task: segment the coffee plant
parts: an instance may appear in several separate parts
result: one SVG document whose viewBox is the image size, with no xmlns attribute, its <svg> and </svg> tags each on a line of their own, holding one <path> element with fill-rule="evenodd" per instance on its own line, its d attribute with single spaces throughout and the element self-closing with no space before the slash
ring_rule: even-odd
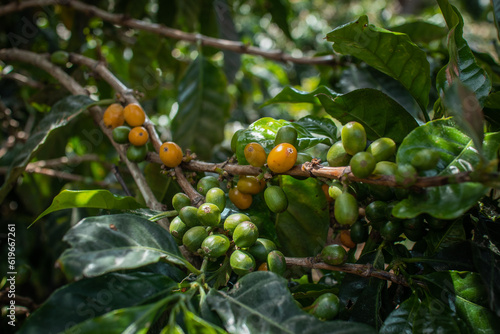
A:
<svg viewBox="0 0 500 334">
<path fill-rule="evenodd" d="M 500 72 L 498 45 L 500 2 L 435 0 L 382 2 L 314 1 L 115 1 L 35 0 L 1 4 L 0 62 L 1 176 L 2 239 L 9 245 L 2 249 L 2 332 L 37 333 L 500 333 L 500 237 L 499 216 Z"/>
</svg>

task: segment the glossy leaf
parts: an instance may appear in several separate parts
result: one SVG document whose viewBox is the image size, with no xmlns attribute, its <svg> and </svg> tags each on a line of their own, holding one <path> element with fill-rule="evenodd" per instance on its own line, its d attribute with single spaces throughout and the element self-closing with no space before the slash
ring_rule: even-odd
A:
<svg viewBox="0 0 500 334">
<path fill-rule="evenodd" d="M 317 98 L 318 94 L 324 94 L 335 97 L 339 95 L 331 89 L 325 86 L 320 86 L 311 92 L 305 92 L 289 86 L 287 86 L 279 93 L 274 97 L 264 103 L 261 107 L 276 103 L 304 103 L 321 104 Z"/>
<path fill-rule="evenodd" d="M 315 179 L 311 178 L 302 181 L 289 176 L 283 175 L 281 181 L 281 186 L 288 200 L 288 206 L 286 211 L 277 215 L 276 222 L 276 231 L 281 248 L 280 248 L 286 256 L 302 257 L 305 256 L 314 256 L 318 254 L 324 246 L 328 232 L 329 218 L 328 204 L 319 183 Z"/>
<path fill-rule="evenodd" d="M 338 133 L 338 129 L 336 125 L 332 119 L 324 117 L 305 116 L 294 123 L 300 125 L 307 130 L 312 133 L 328 137 L 335 141 L 339 139 Z"/>
<path fill-rule="evenodd" d="M 419 21 L 406 22 L 400 25 L 391 27 L 390 26 L 389 30 L 396 32 L 407 34 L 413 42 L 418 43 L 428 43 L 442 38 L 447 35 L 447 30 L 443 27 L 430 22 L 417 20 Z"/>
<path fill-rule="evenodd" d="M 463 36 L 463 28 L 464 24 L 462 16 L 456 7 L 450 4 L 448 0 L 437 0 L 444 17 L 449 30 L 448 41 L 449 62 L 438 74 L 436 82 L 437 89 L 441 93 L 457 78 L 465 85 L 474 92 L 482 107 L 485 99 L 487 97 L 491 88 L 491 82 L 488 75 L 485 70 L 478 65 L 474 56 L 467 42 Z"/>
<path fill-rule="evenodd" d="M 68 329 L 67 333 L 95 333 L 118 334 L 126 333 L 127 334 L 146 334 L 154 322 L 155 317 L 159 316 L 168 301 L 168 298 L 159 301 L 155 303 L 127 308 L 117 309 L 95 318 L 87 320 Z"/>
<path fill-rule="evenodd" d="M 443 94 L 443 102 L 446 107 L 449 114 L 457 124 L 473 141 L 475 147 L 482 155 L 482 144 L 484 137 L 484 117 L 481 106 L 476 98 L 475 94 L 459 81 L 455 81 L 450 86 Z"/>
<path fill-rule="evenodd" d="M 368 17 L 365 15 L 354 21 L 337 28 L 327 34 L 327 40 L 333 43 L 333 49 L 337 52 L 345 55 L 350 54 L 364 61 L 369 65 L 399 81 L 412 95 L 421 107 L 421 109 L 425 111 L 428 104 L 431 84 L 430 75 L 430 66 L 427 60 L 425 52 L 413 43 L 407 35 L 401 33 L 393 32 L 380 28 L 376 27 L 368 22 Z"/>
<path fill-rule="evenodd" d="M 33 223 L 48 214 L 59 210 L 75 208 L 93 208 L 109 210 L 132 210 L 141 208 L 145 206 L 138 203 L 133 197 L 116 195 L 104 189 L 97 190 L 62 190 L 53 200 L 51 206 L 38 216 Z"/>
<path fill-rule="evenodd" d="M 389 334 L 434 333 L 452 334 L 461 333 L 468 333 L 464 323 L 450 310 L 448 306 L 439 299 L 430 297 L 420 300 L 416 293 L 402 303 L 387 317 L 379 333 L 382 334 Z"/>
<path fill-rule="evenodd" d="M 340 81 L 340 85 L 343 93 L 348 93 L 357 89 L 370 88 L 378 90 L 387 95 L 399 104 L 411 115 L 419 122 L 426 122 L 426 116 L 413 97 L 400 82 L 385 74 L 363 63 L 356 67 L 352 66 L 343 71 Z"/>
<path fill-rule="evenodd" d="M 274 119 L 270 117 L 264 117 L 249 125 L 248 128 L 239 133 L 236 148 L 236 154 L 239 164 L 248 164 L 245 158 L 244 149 L 247 144 L 253 142 L 257 142 L 264 147 L 264 148 L 268 154 L 274 146 L 274 141 L 277 133 L 280 128 L 285 125 L 289 125 L 294 126 L 297 131 L 297 150 L 302 151 L 321 143 L 331 143 L 330 138 L 322 138 L 316 137 L 299 124 L 281 119 Z"/>
<path fill-rule="evenodd" d="M 473 272 L 464 272 L 451 271 L 447 272 L 438 272 L 422 276 L 422 280 L 430 285 L 430 289 L 436 298 L 440 298 L 455 307 L 457 314 L 468 326 L 471 333 L 495 333 L 500 331 L 500 319 L 488 308 L 487 303 L 488 298 L 486 290 L 480 275 Z"/>
<path fill-rule="evenodd" d="M 242 277 L 229 293 L 212 289 L 207 297 L 207 301 L 210 306 L 221 318 L 225 329 L 230 333 L 298 333 L 302 334 L 323 333 L 376 333 L 374 329 L 366 325 L 352 322 L 338 321 L 332 321 L 324 322 L 304 312 L 298 307 L 288 289 L 286 280 L 273 273 L 267 272 L 255 272 Z"/>
<path fill-rule="evenodd" d="M 73 96 L 69 96 L 61 100 L 54 105 L 51 110 L 39 123 L 27 141 L 23 145 L 19 152 L 13 160 L 4 179 L 5 180 L 0 190 L 0 202 L 3 202 L 4 199 L 17 182 L 18 177 L 22 175 L 28 163 L 35 157 L 37 153 L 43 146 L 48 139 L 50 135 L 60 128 L 64 126 L 74 119 L 82 112 L 95 102 L 87 96 L 83 95 L 77 95 Z"/>
<path fill-rule="evenodd" d="M 177 113 L 172 122 L 173 140 L 184 149 L 190 149 L 198 155 L 202 159 L 210 159 L 213 147 L 224 139 L 224 126 L 229 115 L 230 98 L 227 92 L 227 82 L 222 70 L 200 55 L 189 67 L 186 72 L 179 85 L 179 93 L 178 98 L 179 108 Z"/>
<path fill-rule="evenodd" d="M 330 95 L 322 94 L 318 95 L 321 102 L 327 113 L 344 124 L 350 121 L 356 121 L 363 125 L 369 140 L 374 140 L 381 137 L 387 137 L 391 138 L 397 143 L 401 143 L 405 136 L 418 126 L 417 121 L 402 107 L 397 102 L 378 90 L 372 89 L 359 89 L 343 95 Z"/>
<path fill-rule="evenodd" d="M 166 276 L 157 274 L 136 272 L 127 274 L 112 273 L 71 283 L 55 291 L 26 321 L 18 332 L 22 334 L 58 333 L 74 325 L 101 315 L 108 311 L 138 305 L 149 299 L 161 294 L 167 294 L 178 284 Z"/>
<path fill-rule="evenodd" d="M 185 310 L 183 313 L 184 317 L 184 320 L 188 333 L 192 333 L 215 334 L 224 334 L 228 332 L 219 327 L 206 321 L 195 314 L 189 311 Z"/>
<path fill-rule="evenodd" d="M 423 148 L 431 148 L 440 153 L 440 160 L 435 170 L 424 173 L 426 175 L 451 175 L 459 172 L 472 171 L 478 165 L 481 160 L 480 156 L 472 144 L 472 140 L 458 129 L 450 120 L 446 119 L 430 122 L 416 129 L 408 135 L 400 146 L 397 153 L 397 163 L 408 163 L 415 152 Z M 426 188 L 422 193 L 411 193 L 408 199 L 404 199 L 394 207 L 393 214 L 401 218 L 412 218 L 422 213 L 428 213 L 437 218 L 444 219 L 453 219 L 461 215 L 475 205 L 480 198 L 485 194 L 489 188 L 479 183 L 467 182 L 458 184 L 452 184 L 436 187 Z M 500 145 L 500 133 L 486 134 L 483 144 L 485 157 L 490 160 L 495 159 Z"/>
<path fill-rule="evenodd" d="M 67 232 L 63 239 L 70 244 L 71 248 L 64 251 L 58 261 L 64 273 L 70 278 L 92 277 L 119 270 L 136 268 L 161 261 L 185 266 L 191 270 L 197 271 L 182 256 L 175 241 L 168 231 L 154 223 L 134 215 L 119 214 L 85 218 Z"/>
</svg>

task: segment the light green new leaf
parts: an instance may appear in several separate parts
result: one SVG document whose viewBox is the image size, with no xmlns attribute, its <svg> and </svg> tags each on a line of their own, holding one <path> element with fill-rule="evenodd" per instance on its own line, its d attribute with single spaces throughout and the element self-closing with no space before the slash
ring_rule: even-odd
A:
<svg viewBox="0 0 500 334">
<path fill-rule="evenodd" d="M 320 86 L 311 92 L 307 92 L 301 91 L 295 88 L 287 86 L 279 93 L 273 98 L 265 102 L 261 107 L 276 103 L 305 103 L 320 104 L 317 98 L 317 94 L 325 94 L 331 96 L 339 96 L 336 92 L 325 86 Z"/>
<path fill-rule="evenodd" d="M 352 55 L 364 61 L 369 65 L 390 76 L 397 80 L 410 92 L 424 112 L 428 104 L 431 84 L 430 73 L 430 66 L 427 60 L 425 52 L 412 42 L 409 37 L 405 34 L 390 31 L 376 27 L 368 22 L 368 17 L 365 15 L 354 21 L 337 28 L 327 34 L 327 40 L 333 43 L 333 49 L 337 52 L 347 55 Z"/>
<path fill-rule="evenodd" d="M 132 269 L 163 261 L 183 266 L 192 272 L 199 273 L 181 254 L 177 244 L 169 232 L 151 221 L 132 215 L 122 214 L 86 218 L 70 229 L 62 240 L 68 242 L 71 247 L 63 252 L 58 261 L 64 273 L 71 279 L 79 279 L 83 277 L 92 277 L 119 270 Z"/>
<path fill-rule="evenodd" d="M 436 87 L 441 94 L 455 79 L 459 79 L 465 85 L 474 92 L 482 107 L 491 89 L 491 82 L 486 71 L 478 65 L 473 53 L 463 35 L 464 20 L 456 7 L 450 4 L 448 0 L 437 0 L 449 30 L 448 40 L 449 62 L 446 66 L 439 71 L 436 81 Z"/>
<path fill-rule="evenodd" d="M 179 90 L 178 98 L 179 108 L 177 113 L 172 122 L 173 139 L 177 143 L 184 149 L 190 149 L 194 152 L 201 158 L 206 160 L 210 159 L 212 153 L 213 147 L 224 139 L 224 126 L 229 116 L 230 99 L 227 89 L 227 81 L 222 70 L 200 55 L 189 67 L 186 72 L 179 85 L 178 92 Z"/>
<path fill-rule="evenodd" d="M 38 216 L 32 224 L 48 214 L 60 210 L 74 208 L 93 208 L 111 210 L 132 210 L 145 207 L 137 202 L 133 197 L 116 195 L 106 190 L 101 189 L 99 190 L 63 190 L 54 198 L 52 204 L 42 213 Z"/>
<path fill-rule="evenodd" d="M 87 96 L 83 95 L 78 95 L 74 96 L 69 96 L 59 101 L 53 106 L 51 110 L 39 123 L 16 157 L 13 161 L 5 177 L 5 181 L 0 190 L 0 204 L 16 183 L 17 179 L 24 171 L 28 163 L 35 157 L 37 153 L 47 140 L 48 137 L 57 129 L 66 125 L 95 102 Z"/>
</svg>

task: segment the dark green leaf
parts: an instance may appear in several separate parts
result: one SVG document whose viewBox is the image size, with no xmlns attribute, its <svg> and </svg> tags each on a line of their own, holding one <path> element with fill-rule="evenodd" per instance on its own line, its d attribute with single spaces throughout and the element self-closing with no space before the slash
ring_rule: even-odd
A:
<svg viewBox="0 0 500 334">
<path fill-rule="evenodd" d="M 455 81 L 450 86 L 443 94 L 443 102 L 446 107 L 449 114 L 457 124 L 473 141 L 475 147 L 482 155 L 482 144 L 484 137 L 484 116 L 480 105 L 474 93 L 471 91 L 459 81 Z"/>
<path fill-rule="evenodd" d="M 472 171 L 481 161 L 480 156 L 473 146 L 471 139 L 459 130 L 448 118 L 431 122 L 414 130 L 408 135 L 400 146 L 397 153 L 397 163 L 409 163 L 414 153 L 423 148 L 435 149 L 440 155 L 440 160 L 435 171 L 428 171 L 426 175 L 452 175 L 459 172 Z M 408 199 L 403 200 L 397 204 L 393 210 L 393 214 L 401 218 L 412 218 L 422 213 L 428 213 L 437 218 L 444 219 L 453 219 L 461 215 L 475 205 L 480 198 L 485 194 L 489 188 L 479 183 L 468 182 L 464 183 L 427 188 L 422 193 L 411 193 Z M 485 157 L 490 160 L 496 159 L 498 149 L 500 145 L 500 133 L 486 134 L 483 144 Z"/>
<path fill-rule="evenodd" d="M 498 0 L 492 0 L 493 8 L 494 20 L 495 18 L 495 24 L 497 31 L 498 38 L 500 39 L 500 1 Z"/>
<path fill-rule="evenodd" d="M 319 104 L 317 97 L 318 94 L 324 94 L 335 97 L 339 95 L 329 88 L 325 86 L 320 86 L 311 92 L 304 92 L 292 87 L 287 86 L 279 93 L 273 98 L 267 101 L 260 106 L 263 107 L 275 103 L 306 103 Z"/>
<path fill-rule="evenodd" d="M 219 316 L 222 320 L 225 328 L 229 333 L 295 333 L 299 334 L 328 333 L 375 333 L 374 329 L 363 324 L 341 321 L 332 321 L 324 322 L 304 312 L 298 307 L 288 289 L 286 280 L 270 272 L 254 272 L 243 277 L 229 293 L 215 290 L 211 290 L 207 297 L 207 301 L 210 306 Z"/>
<path fill-rule="evenodd" d="M 33 223 L 46 215 L 55 211 L 73 208 L 94 208 L 110 210 L 130 210 L 142 208 L 143 206 L 136 201 L 133 197 L 115 195 L 108 191 L 103 189 L 99 190 L 62 190 L 53 200 L 51 206 L 38 216 Z"/>
<path fill-rule="evenodd" d="M 383 326 L 380 331 L 381 334 L 386 334 L 395 333 L 399 334 L 424 333 L 468 333 L 466 326 L 460 318 L 459 320 L 451 309 L 439 299 L 430 297 L 420 300 L 416 294 L 414 294 L 391 313 L 385 321 Z"/>
<path fill-rule="evenodd" d="M 307 130 L 312 133 L 328 137 L 335 141 L 339 139 L 337 126 L 335 124 L 330 118 L 322 117 L 323 118 L 312 116 L 305 116 L 297 121 L 295 124 L 299 124 L 300 125 Z"/>
<path fill-rule="evenodd" d="M 363 63 L 357 66 L 351 66 L 343 71 L 339 85 L 342 93 L 348 93 L 355 90 L 365 88 L 370 88 L 378 90 L 392 98 L 399 104 L 418 121 L 423 122 L 427 121 L 425 115 L 413 97 L 401 83 L 389 76 Z"/>
<path fill-rule="evenodd" d="M 117 309 L 95 318 L 87 320 L 68 329 L 65 333 L 95 333 L 110 334 L 135 333 L 146 334 L 151 326 L 154 322 L 154 318 L 159 315 L 162 310 L 170 299 L 166 298 L 155 303 L 127 308 Z"/>
<path fill-rule="evenodd" d="M 253 142 L 257 142 L 263 146 L 267 153 L 275 146 L 274 143 L 277 132 L 283 125 L 290 125 L 294 126 L 298 133 L 297 144 L 297 150 L 302 151 L 321 143 L 331 143 L 330 138 L 319 138 L 314 136 L 307 130 L 299 124 L 281 119 L 277 120 L 269 117 L 264 117 L 249 125 L 249 127 L 239 133 L 237 143 L 236 154 L 239 164 L 248 164 L 244 155 L 244 149 L 247 144 Z"/>
<path fill-rule="evenodd" d="M 455 79 L 459 79 L 465 85 L 474 92 L 482 107 L 485 99 L 487 97 L 491 88 L 491 83 L 488 75 L 485 70 L 478 65 L 472 52 L 467 42 L 463 36 L 463 29 L 464 23 L 461 15 L 457 8 L 450 4 L 448 0 L 437 0 L 449 30 L 448 40 L 449 62 L 438 74 L 436 84 L 438 91 L 443 92 Z"/>
<path fill-rule="evenodd" d="M 137 272 L 128 274 L 112 273 L 103 276 L 81 280 L 67 285 L 55 291 L 26 321 L 18 333 L 26 334 L 51 333 L 58 333 L 78 323 L 101 315 L 111 310 L 138 305 L 149 299 L 162 294 L 168 294 L 173 287 L 177 284 L 169 278 L 163 275 Z"/>
<path fill-rule="evenodd" d="M 119 270 L 136 268 L 161 261 L 166 261 L 171 263 L 185 266 L 192 271 L 197 271 L 181 254 L 176 243 L 168 231 L 148 220 L 136 216 L 123 214 L 84 218 L 68 232 L 63 239 L 73 247 L 65 251 L 59 259 L 62 270 L 70 278 L 92 277 Z"/>
<path fill-rule="evenodd" d="M 200 158 L 208 160 L 211 156 L 213 147 L 224 139 L 224 126 L 229 115 L 230 98 L 227 92 L 227 82 L 222 70 L 200 55 L 190 66 L 179 84 L 179 93 L 178 97 L 179 109 L 177 114 L 172 121 L 173 139 L 177 143 L 184 149 L 190 149 L 197 154 Z"/>
<path fill-rule="evenodd" d="M 271 14 L 272 20 L 283 32 L 289 39 L 293 40 L 290 30 L 288 19 L 288 15 L 291 11 L 290 5 L 289 1 L 281 0 L 274 0 L 270 1 L 264 1 L 265 5 L 265 10 Z"/>
<path fill-rule="evenodd" d="M 425 255 L 427 256 L 431 256 L 437 253 L 445 248 L 449 247 L 454 244 L 464 241 L 466 237 L 464 227 L 461 219 L 457 219 L 444 230 L 430 230 L 428 234 L 424 238 L 427 244 Z"/>
<path fill-rule="evenodd" d="M 454 305 L 458 316 L 468 324 L 471 333 L 495 333 L 500 331 L 500 319 L 495 316 L 493 312 L 491 312 L 487 306 L 487 302 L 488 298 L 486 290 L 480 275 L 472 272 L 463 272 L 452 271 L 448 272 L 438 272 L 423 276 L 422 279 L 431 284 L 430 288 L 435 297 L 447 301 L 450 305 Z"/>
<path fill-rule="evenodd" d="M 334 43 L 332 48 L 337 52 L 344 54 L 350 54 L 362 60 L 371 66 L 401 82 L 417 101 L 423 111 L 425 111 L 429 100 L 429 94 L 431 85 L 430 74 L 430 66 L 427 60 L 425 52 L 413 43 L 407 35 L 390 31 L 376 27 L 368 23 L 368 16 L 361 16 L 358 20 L 339 27 L 327 34 L 327 40 Z"/>
<path fill-rule="evenodd" d="M 282 176 L 281 186 L 287 197 L 288 201 L 288 207 L 285 212 L 278 214 L 276 221 L 276 231 L 281 248 L 285 255 L 298 257 L 307 256 L 314 256 L 318 254 L 324 246 L 328 232 L 329 220 L 329 215 L 328 204 L 319 183 L 315 179 L 311 178 L 302 181 L 289 176 Z"/>
<path fill-rule="evenodd" d="M 212 324 L 199 317 L 193 313 L 186 310 L 183 312 L 184 318 L 184 322 L 185 322 L 188 333 L 193 333 L 214 334 L 223 334 L 227 332 L 219 327 Z"/>
<path fill-rule="evenodd" d="M 343 95 L 334 94 L 336 95 L 319 94 L 318 96 L 327 113 L 344 124 L 350 121 L 356 121 L 363 125 L 366 131 L 368 139 L 373 140 L 382 137 L 387 137 L 391 138 L 397 143 L 401 143 L 405 136 L 418 126 L 416 120 L 400 105 L 392 99 L 380 91 L 373 89 L 360 89 Z"/>
<path fill-rule="evenodd" d="M 144 174 L 146 178 L 147 183 L 150 187 L 154 194 L 156 199 L 161 203 L 164 199 L 166 194 L 172 181 L 172 178 L 162 173 L 161 164 L 151 163 L 144 168 Z M 168 209 L 173 209 L 170 205 Z"/>
<path fill-rule="evenodd" d="M 13 160 L 5 177 L 5 181 L 0 190 L 0 201 L 1 203 L 10 191 L 15 185 L 19 176 L 23 173 L 28 163 L 33 159 L 52 133 L 57 129 L 64 126 L 95 102 L 87 96 L 83 95 L 77 95 L 75 96 L 69 96 L 61 100 L 54 105 L 51 110 L 39 123 L 14 160 Z"/>
<path fill-rule="evenodd" d="M 500 317 L 500 287 L 498 283 L 500 279 L 500 252 L 498 246 L 500 234 L 500 228 L 497 222 L 489 221 L 479 221 L 474 232 L 473 254 L 474 262 L 479 273 L 480 273 L 488 293 L 488 301 L 490 310 L 494 311 L 497 317 Z"/>
<path fill-rule="evenodd" d="M 432 41 L 440 39 L 447 35 L 447 30 L 443 27 L 429 22 L 423 21 L 413 21 L 404 23 L 398 26 L 390 27 L 389 30 L 396 32 L 407 34 L 413 42 L 418 43 L 428 43 Z"/>
</svg>

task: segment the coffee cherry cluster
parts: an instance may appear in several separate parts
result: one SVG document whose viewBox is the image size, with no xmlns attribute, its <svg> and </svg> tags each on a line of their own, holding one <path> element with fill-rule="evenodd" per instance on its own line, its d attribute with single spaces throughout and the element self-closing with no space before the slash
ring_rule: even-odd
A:
<svg viewBox="0 0 500 334">
<path fill-rule="evenodd" d="M 366 133 L 364 128 L 359 122 L 349 122 L 342 127 L 340 140 L 332 145 L 327 154 L 328 164 L 333 167 L 349 166 L 354 176 L 361 179 L 376 175 L 393 175 L 400 188 L 392 188 L 376 185 L 369 185 L 361 183 L 351 185 L 335 181 L 331 182 L 328 189 L 328 193 L 334 201 L 334 215 L 337 222 L 348 229 L 341 232 L 340 239 L 345 246 L 350 248 L 367 240 L 369 233 L 369 227 L 379 232 L 383 239 L 390 242 L 396 241 L 403 232 L 410 241 L 418 241 L 424 236 L 431 224 L 440 225 L 437 221 L 429 216 L 422 215 L 411 219 L 398 219 L 392 215 L 392 208 L 397 204 L 397 200 L 405 199 L 409 193 L 408 187 L 412 186 L 416 181 L 419 173 L 435 168 L 439 162 L 440 156 L 438 152 L 427 148 L 423 148 L 415 152 L 409 164 L 399 164 L 395 163 L 396 144 L 391 138 L 380 138 L 367 145 Z M 368 202 L 365 209 L 365 217 L 360 219 L 359 213 L 360 201 Z"/>
</svg>

